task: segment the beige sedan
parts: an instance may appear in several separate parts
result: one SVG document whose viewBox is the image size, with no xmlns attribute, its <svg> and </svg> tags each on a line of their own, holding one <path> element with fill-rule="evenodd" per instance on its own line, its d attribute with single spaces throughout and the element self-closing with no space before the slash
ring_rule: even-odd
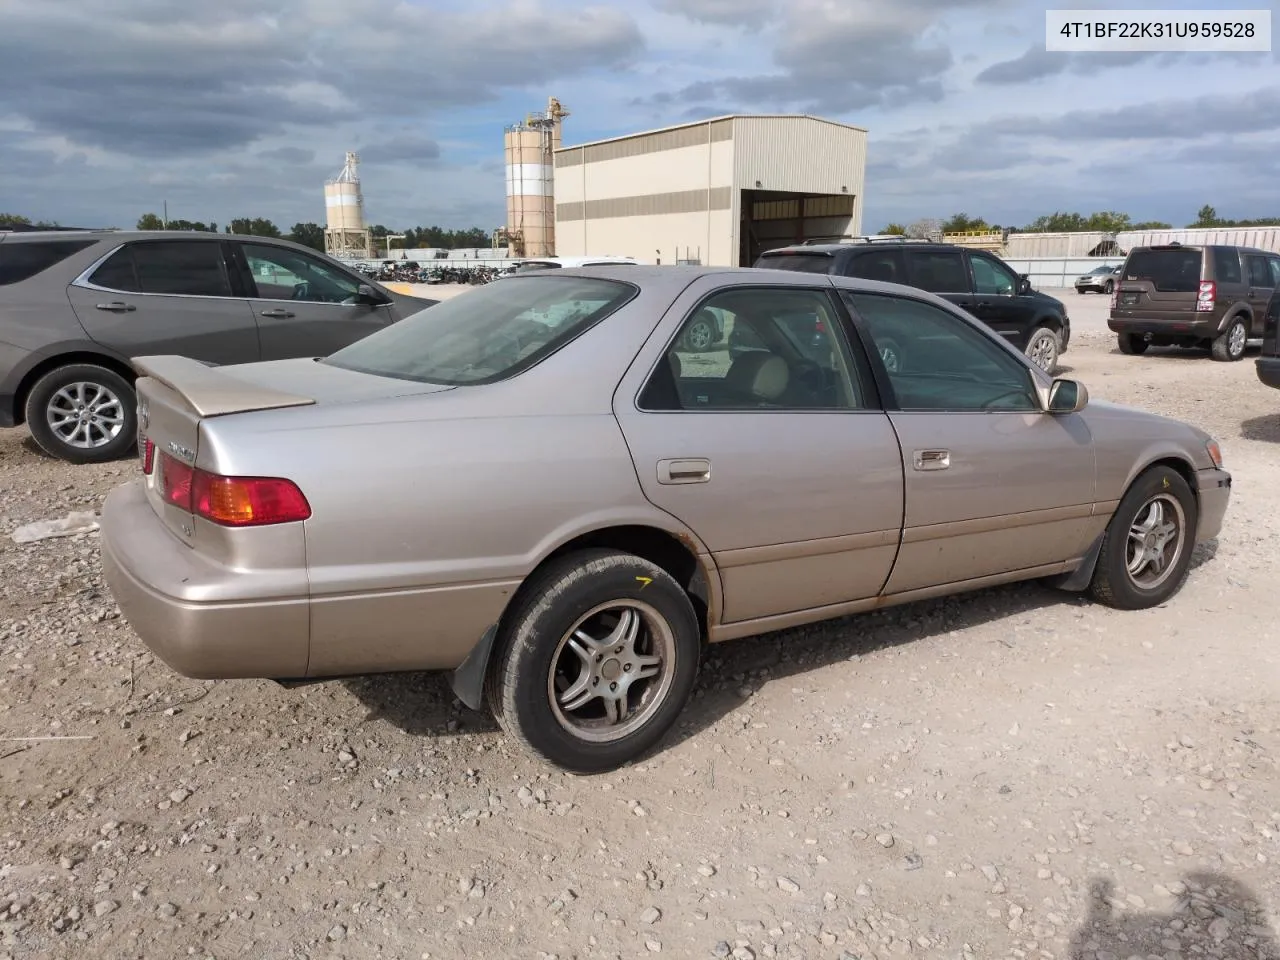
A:
<svg viewBox="0 0 1280 960">
<path fill-rule="evenodd" d="M 1191 425 L 1089 399 L 1081 383 L 1051 379 L 974 319 L 936 296 L 897 285 L 785 272 L 629 265 L 515 275 L 432 307 L 326 357 L 211 368 L 176 356 L 137 359 L 142 473 L 109 496 L 103 511 L 103 560 L 110 588 L 143 642 L 189 677 L 306 680 L 388 671 L 449 670 L 458 697 L 475 709 L 487 701 L 504 728 L 549 761 L 575 771 L 608 770 L 658 744 L 692 692 L 702 646 L 923 598 L 1038 577 L 1128 611 L 1168 601 L 1186 577 L 1194 544 L 1218 535 L 1231 490 L 1217 444 Z M 728 345 L 688 354 L 686 328 L 710 307 L 724 320 Z"/>
</svg>

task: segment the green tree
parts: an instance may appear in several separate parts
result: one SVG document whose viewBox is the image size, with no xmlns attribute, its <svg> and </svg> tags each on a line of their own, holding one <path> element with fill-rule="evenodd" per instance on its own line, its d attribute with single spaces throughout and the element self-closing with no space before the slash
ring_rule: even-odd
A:
<svg viewBox="0 0 1280 960">
<path fill-rule="evenodd" d="M 280 238 L 282 234 L 278 227 L 270 220 L 262 218 L 234 218 L 226 228 L 226 232 L 232 234 L 247 235 L 274 238 Z"/>
<path fill-rule="evenodd" d="M 989 232 L 992 228 L 982 217 L 970 217 L 964 213 L 957 213 L 942 223 L 942 229 L 944 233 Z"/>
<path fill-rule="evenodd" d="M 31 221 L 26 217 L 18 214 L 0 213 L 0 228 L 16 226 L 31 226 Z"/>
<path fill-rule="evenodd" d="M 164 230 L 164 223 L 161 217 L 154 213 L 146 213 L 139 218 L 137 222 L 137 229 L 147 231 Z"/>
<path fill-rule="evenodd" d="M 325 247 L 324 238 L 324 228 L 314 222 L 298 222 L 293 226 L 286 238 L 292 241 L 310 247 L 319 251 L 323 251 Z"/>
<path fill-rule="evenodd" d="M 180 219 L 168 221 L 167 230 L 204 232 L 218 232 L 218 228 L 216 223 L 206 223 L 198 221 L 189 221 Z"/>
<path fill-rule="evenodd" d="M 1206 204 L 1200 208 L 1197 214 L 1197 218 L 1195 222 L 1189 225 L 1191 228 L 1202 227 L 1213 227 L 1222 225 L 1222 222 L 1218 218 L 1216 210 L 1213 206 Z"/>
<path fill-rule="evenodd" d="M 1160 230 L 1171 229 L 1171 224 L 1163 221 L 1141 221 L 1132 225 L 1130 229 L 1138 231 L 1147 230 Z"/>
<path fill-rule="evenodd" d="M 880 231 L 880 235 L 893 236 L 905 236 L 907 231 L 906 226 L 899 223 L 893 222 L 888 224 Z"/>
<path fill-rule="evenodd" d="M 1113 233 L 1132 229 L 1131 219 L 1129 214 L 1112 211 L 1103 211 L 1090 214 L 1086 221 L 1086 230 L 1100 231 Z"/>
</svg>

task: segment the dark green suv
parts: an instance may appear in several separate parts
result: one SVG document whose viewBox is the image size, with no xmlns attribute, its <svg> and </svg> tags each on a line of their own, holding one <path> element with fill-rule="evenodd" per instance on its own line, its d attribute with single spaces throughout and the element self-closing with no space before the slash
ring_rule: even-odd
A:
<svg viewBox="0 0 1280 960">
<path fill-rule="evenodd" d="M 831 242 L 808 242 L 764 252 L 755 263 L 756 267 L 855 277 L 905 285 L 931 292 L 961 307 L 1023 351 L 1037 365 L 1051 374 L 1070 340 L 1070 322 L 1063 302 L 1032 289 L 1029 281 L 993 254 L 949 244 L 894 237 L 844 237 Z"/>
</svg>

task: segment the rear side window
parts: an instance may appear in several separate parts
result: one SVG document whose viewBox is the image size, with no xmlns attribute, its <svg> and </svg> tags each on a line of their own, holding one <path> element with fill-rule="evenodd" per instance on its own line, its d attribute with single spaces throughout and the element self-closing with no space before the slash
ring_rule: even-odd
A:
<svg viewBox="0 0 1280 960">
<path fill-rule="evenodd" d="M 896 250 L 884 250 L 864 253 L 851 259 L 845 271 L 848 276 L 864 279 L 903 284 L 908 283 L 901 253 Z"/>
<path fill-rule="evenodd" d="M 151 242 L 128 245 L 112 256 L 89 278 L 91 283 L 113 290 L 158 294 L 201 296 L 230 296 L 230 288 L 223 261 L 222 248 L 220 241 L 188 241 L 184 242 Z"/>
<path fill-rule="evenodd" d="M 1149 249 L 1135 251 L 1130 254 L 1123 273 L 1124 280 L 1149 281 L 1158 292 L 1198 292 L 1201 269 L 1201 251 L 1176 249 Z M 1236 265 L 1236 279 L 1240 278 L 1238 259 Z"/>
<path fill-rule="evenodd" d="M 0 244 L 0 286 L 9 285 L 29 279 L 80 251 L 92 246 L 96 240 L 65 240 L 41 242 L 13 242 Z"/>
<path fill-rule="evenodd" d="M 776 269 L 818 274 L 826 274 L 830 272 L 833 264 L 833 258 L 828 254 L 801 254 L 763 255 L 756 263 L 757 267 L 768 269 Z"/>
<path fill-rule="evenodd" d="M 1260 287 L 1274 286 L 1271 276 L 1271 272 L 1266 259 L 1259 256 L 1251 256 L 1247 258 L 1249 274 L 1249 282 L 1251 286 Z"/>
<path fill-rule="evenodd" d="M 1221 283 L 1238 283 L 1242 281 L 1242 273 L 1239 253 L 1235 248 L 1218 247 L 1213 250 L 1215 281 Z"/>
<path fill-rule="evenodd" d="M 1268 262 L 1272 286 L 1280 287 L 1280 258 L 1270 257 Z"/>
<path fill-rule="evenodd" d="M 966 293 L 970 291 L 968 276 L 962 256 L 959 252 L 941 251 L 914 251 L 908 255 L 910 281 L 910 285 L 933 293 Z"/>
</svg>

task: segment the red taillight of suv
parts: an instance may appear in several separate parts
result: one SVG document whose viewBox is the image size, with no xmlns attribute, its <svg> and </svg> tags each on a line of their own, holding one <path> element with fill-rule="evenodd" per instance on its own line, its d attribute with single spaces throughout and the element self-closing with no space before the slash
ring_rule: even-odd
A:
<svg viewBox="0 0 1280 960">
<path fill-rule="evenodd" d="M 269 525 L 301 521 L 311 517 L 311 508 L 303 493 L 293 482 L 283 478 L 220 476 L 189 466 L 162 452 L 160 460 L 163 497 L 165 501 L 220 525 L 234 527 Z"/>
<path fill-rule="evenodd" d="M 1199 285 L 1199 290 L 1196 308 L 1198 312 L 1210 312 L 1213 310 L 1216 298 L 1216 281 L 1201 281 Z"/>
</svg>

